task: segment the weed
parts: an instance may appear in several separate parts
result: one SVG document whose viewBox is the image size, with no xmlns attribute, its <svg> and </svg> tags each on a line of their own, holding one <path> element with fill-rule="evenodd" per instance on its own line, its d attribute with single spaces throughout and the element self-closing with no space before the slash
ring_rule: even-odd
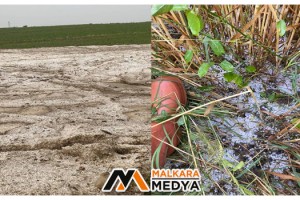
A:
<svg viewBox="0 0 300 200">
<path fill-rule="evenodd" d="M 300 5 L 193 5 L 185 6 L 161 5 L 153 7 L 152 30 L 153 69 L 158 73 L 171 74 L 180 78 L 185 82 L 189 101 L 188 106 L 180 109 L 180 113 L 174 115 L 160 123 L 180 117 L 180 124 L 184 130 L 184 136 L 178 149 L 178 154 L 172 157 L 172 163 L 169 167 L 176 166 L 176 161 L 185 162 L 187 166 L 199 169 L 202 174 L 202 191 L 199 195 L 208 194 L 275 195 L 280 194 L 300 194 L 299 163 L 300 156 L 299 121 L 299 53 L 300 41 L 299 37 Z"/>
</svg>

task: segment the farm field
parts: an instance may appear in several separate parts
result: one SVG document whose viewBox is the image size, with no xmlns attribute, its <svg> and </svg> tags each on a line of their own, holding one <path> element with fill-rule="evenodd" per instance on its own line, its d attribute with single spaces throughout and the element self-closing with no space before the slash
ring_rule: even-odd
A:
<svg viewBox="0 0 300 200">
<path fill-rule="evenodd" d="M 100 174 L 117 167 L 123 168 L 136 167 L 145 175 L 150 171 L 150 116 L 148 110 L 150 106 L 150 45 L 115 45 L 113 46 L 89 46 L 21 49 L 0 49 L 0 195 L 92 195 L 101 194 L 100 190 L 95 185 Z M 25 43 L 23 47 L 41 46 L 42 43 Z M 128 192 L 132 194 L 139 193 L 132 187 Z M 36 32 L 41 35 L 32 38 L 42 38 L 43 33 Z M 51 44 L 55 45 L 57 41 L 55 38 Z M 16 43 L 11 43 L 12 47 L 17 47 Z M 86 38 L 80 42 L 89 42 Z M 26 28 L 27 31 L 34 29 Z"/>
<path fill-rule="evenodd" d="M 33 27 L 9 28 L 0 28 L 0 49 L 34 48 L 41 47 L 49 47 L 72 46 L 99 45 L 111 45 L 134 44 L 150 44 L 150 22 L 142 22 L 140 23 L 126 23 L 104 24 L 93 24 L 75 25 L 55 26 Z"/>
</svg>

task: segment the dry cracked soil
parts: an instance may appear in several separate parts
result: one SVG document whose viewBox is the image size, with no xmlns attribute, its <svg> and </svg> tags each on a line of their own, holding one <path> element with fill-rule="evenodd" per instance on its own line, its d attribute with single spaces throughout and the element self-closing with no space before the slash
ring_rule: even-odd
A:
<svg viewBox="0 0 300 200">
<path fill-rule="evenodd" d="M 71 47 L 7 50 L 0 50 L 0 194 L 21 195 L 88 195 L 103 194 L 95 185 L 100 174 L 117 167 L 124 168 L 137 167 L 145 176 L 149 172 L 150 164 L 150 116 L 149 112 L 150 104 L 150 45 L 122 45 L 120 46 L 103 46 Z M 134 188 L 129 193 L 139 193 Z"/>
</svg>

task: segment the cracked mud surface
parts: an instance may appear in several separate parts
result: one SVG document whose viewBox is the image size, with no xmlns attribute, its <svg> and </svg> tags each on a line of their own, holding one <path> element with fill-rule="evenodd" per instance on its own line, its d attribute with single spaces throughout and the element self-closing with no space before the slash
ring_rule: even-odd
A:
<svg viewBox="0 0 300 200">
<path fill-rule="evenodd" d="M 94 186 L 100 173 L 105 172 L 117 167 L 125 168 L 136 167 L 140 169 L 142 174 L 148 174 L 150 166 L 150 116 L 149 112 L 150 102 L 150 45 L 129 45 L 127 46 L 100 46 L 78 47 L 46 48 L 15 50 L 0 50 L 0 194 L 65 195 L 81 194 L 86 195 L 101 194 L 100 190 Z"/>
</svg>

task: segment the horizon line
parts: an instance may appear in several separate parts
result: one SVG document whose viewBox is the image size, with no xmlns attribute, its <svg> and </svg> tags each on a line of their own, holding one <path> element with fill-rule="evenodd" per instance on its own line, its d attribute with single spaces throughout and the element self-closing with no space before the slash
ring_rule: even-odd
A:
<svg viewBox="0 0 300 200">
<path fill-rule="evenodd" d="M 14 28 L 26 28 L 43 27 L 47 27 L 62 26 L 66 26 L 83 25 L 101 25 L 118 24 L 126 24 L 143 23 L 150 22 L 151 24 L 151 20 L 147 21 L 135 22 L 120 22 L 104 23 L 93 23 L 77 24 L 68 24 L 52 25 L 39 25 L 35 26 L 25 25 L 21 26 L 5 27 L 0 27 L 0 29 L 2 29 L 7 28 L 5 29 Z"/>
</svg>

